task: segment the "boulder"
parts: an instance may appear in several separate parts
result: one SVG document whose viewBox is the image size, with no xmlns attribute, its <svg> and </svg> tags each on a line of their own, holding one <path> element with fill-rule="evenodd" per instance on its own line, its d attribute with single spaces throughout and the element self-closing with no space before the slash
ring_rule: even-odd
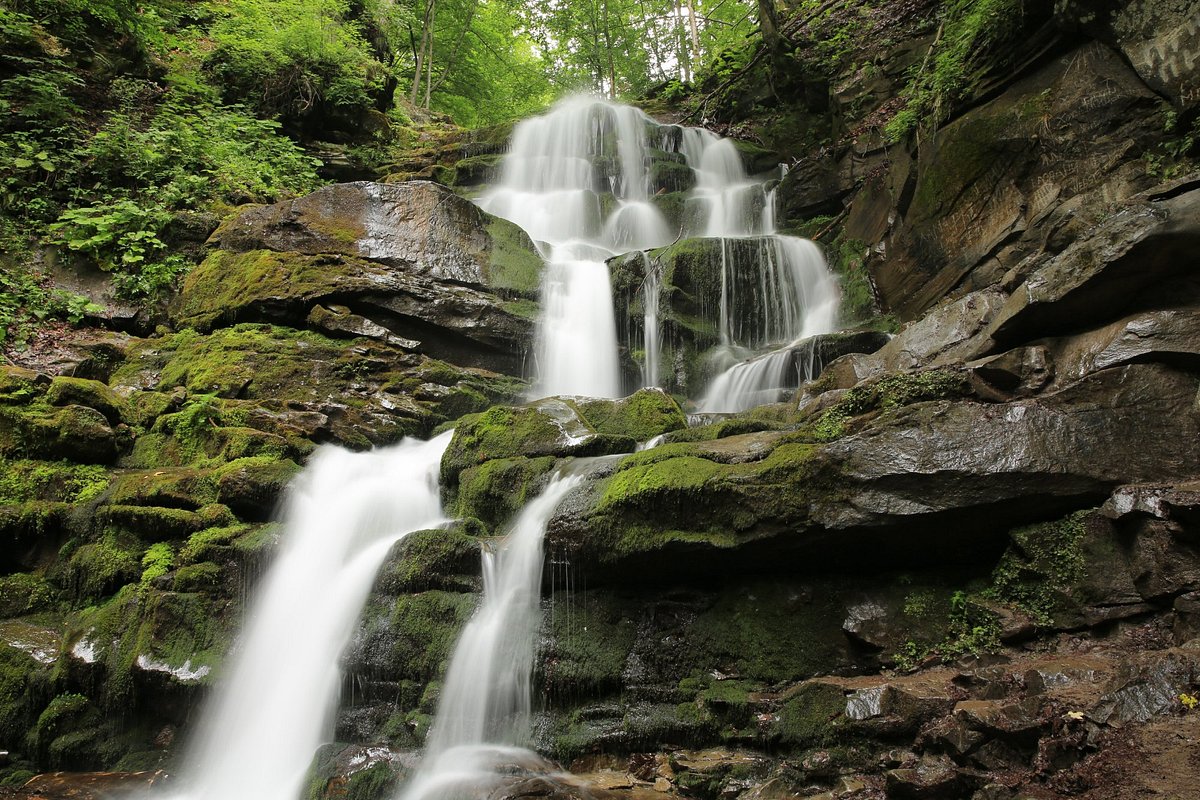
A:
<svg viewBox="0 0 1200 800">
<path fill-rule="evenodd" d="M 241 253 L 217 251 L 187 275 L 171 313 L 177 325 L 205 331 L 243 321 L 274 321 L 302 328 L 315 305 L 343 305 L 402 340 L 419 341 L 422 352 L 469 366 L 484 366 L 519 375 L 523 367 L 523 354 L 532 342 L 533 323 L 523 310 L 479 289 L 441 281 L 373 261 L 348 256 L 306 255 L 260 250 Z"/>
<path fill-rule="evenodd" d="M 412 274 L 477 286 L 491 285 L 494 269 L 508 257 L 519 257 L 522 243 L 526 258 L 540 267 L 540 261 L 528 241 L 509 235 L 510 224 L 492 217 L 446 188 L 428 181 L 410 181 L 396 184 L 361 182 L 330 185 L 303 197 L 266 206 L 250 208 L 223 224 L 209 241 L 230 252 L 265 250 L 313 255 L 332 254 L 362 258 L 405 270 Z M 493 237 L 492 226 L 506 228 L 502 234 Z"/>
<path fill-rule="evenodd" d="M 852 425 L 817 426 L 816 432 L 837 437 L 825 444 L 780 436 L 763 448 L 753 434 L 721 440 L 727 450 L 745 449 L 750 458 L 722 463 L 704 454 L 696 443 L 671 444 L 625 458 L 610 476 L 600 478 L 565 502 L 549 525 L 549 543 L 571 553 L 576 566 L 621 563 L 634 558 L 639 565 L 661 564 L 687 552 L 690 560 L 750 558 L 769 544 L 772 558 L 819 557 L 848 561 L 903 560 L 936 551 L 941 561 L 978 558 L 979 548 L 994 547 L 999 528 L 1103 500 L 1114 487 L 1132 480 L 1178 480 L 1192 473 L 1191 444 L 1200 430 L 1193 377 L 1158 365 L 1137 365 L 1102 371 L 1069 388 L 1048 395 L 1001 404 L 937 400 L 901 405 Z"/>
</svg>

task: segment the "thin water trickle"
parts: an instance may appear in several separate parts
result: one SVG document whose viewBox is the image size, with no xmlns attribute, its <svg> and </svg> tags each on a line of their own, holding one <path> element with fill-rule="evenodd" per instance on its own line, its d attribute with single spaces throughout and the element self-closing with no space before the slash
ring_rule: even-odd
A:
<svg viewBox="0 0 1200 800">
<path fill-rule="evenodd" d="M 422 765 L 401 795 L 402 800 L 441 800 L 485 796 L 487 787 L 497 779 L 497 768 L 506 764 L 540 761 L 537 756 L 517 746 L 527 743 L 532 699 L 531 684 L 536 636 L 540 621 L 540 594 L 543 564 L 543 538 L 551 516 L 569 492 L 581 482 L 581 475 L 556 475 L 543 492 L 520 511 L 499 549 L 484 552 L 484 594 L 481 606 L 461 634 L 450 663 Z"/>
<path fill-rule="evenodd" d="M 340 683 L 339 657 L 347 644 L 377 572 L 394 543 L 408 533 L 444 523 L 437 484 L 440 461 L 453 433 L 449 431 L 428 442 L 410 440 L 365 454 L 329 447 L 320 449 L 291 487 L 283 516 L 284 526 L 280 552 L 257 590 L 244 628 L 217 693 L 206 710 L 187 754 L 177 797 L 181 800 L 296 800 L 315 751 L 327 739 Z"/>
</svg>

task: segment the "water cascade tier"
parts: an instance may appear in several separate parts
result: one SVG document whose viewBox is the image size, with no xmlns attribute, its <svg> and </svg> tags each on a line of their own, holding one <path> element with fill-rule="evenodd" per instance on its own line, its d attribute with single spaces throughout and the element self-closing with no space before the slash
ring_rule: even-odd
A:
<svg viewBox="0 0 1200 800">
<path fill-rule="evenodd" d="M 637 109 L 588 98 L 570 98 L 545 115 L 519 123 L 502 166 L 499 183 L 478 198 L 481 208 L 519 224 L 535 241 L 547 263 L 542 280 L 542 310 L 538 325 L 532 396 L 573 395 L 616 398 L 635 388 L 623 382 L 609 265 L 616 256 L 641 251 L 643 278 L 637 293 L 642 311 L 640 342 L 626 342 L 640 364 L 637 378 L 642 386 L 663 386 L 663 315 L 672 294 L 653 252 L 685 237 L 719 241 L 719 299 L 710 322 L 719 338 L 707 356 L 713 380 L 699 407 L 706 412 L 736 411 L 779 399 L 780 391 L 797 386 L 800 376 L 782 353 L 800 339 L 835 330 L 838 320 L 838 289 L 818 246 L 807 240 L 777 233 L 772 179 L 749 177 L 735 143 L 705 130 L 657 123 Z M 668 221 L 663 194 L 683 186 L 685 194 Z"/>
<path fill-rule="evenodd" d="M 667 245 L 675 237 L 662 214 L 651 202 L 647 135 L 653 123 L 639 110 L 586 98 L 572 98 L 560 104 L 549 114 L 524 121 L 516 127 L 498 185 L 479 199 L 481 208 L 519 224 L 538 245 L 547 264 L 542 283 L 542 312 L 537 332 L 534 397 L 566 394 L 613 398 L 623 394 L 617 359 L 617 344 L 606 260 L 618 254 Z"/>
<path fill-rule="evenodd" d="M 340 685 L 339 656 L 347 644 L 377 573 L 393 544 L 408 533 L 444 523 L 437 482 L 439 464 L 453 432 L 447 432 L 428 442 L 408 440 L 392 447 L 359 454 L 331 447 L 320 449 L 291 488 L 286 505 L 281 549 L 258 593 L 224 680 L 201 722 L 186 761 L 180 800 L 296 800 L 315 750 L 326 740 Z"/>
<path fill-rule="evenodd" d="M 544 535 L 551 516 L 569 492 L 582 481 L 581 475 L 556 475 L 544 491 L 519 512 L 499 550 L 485 549 L 483 559 L 484 593 L 482 604 L 461 635 L 451 659 L 423 763 L 403 793 L 401 800 L 446 800 L 484 796 L 504 765 L 543 763 L 536 755 L 520 747 L 528 740 L 531 709 L 531 683 L 537 631 L 539 627 Z"/>
</svg>

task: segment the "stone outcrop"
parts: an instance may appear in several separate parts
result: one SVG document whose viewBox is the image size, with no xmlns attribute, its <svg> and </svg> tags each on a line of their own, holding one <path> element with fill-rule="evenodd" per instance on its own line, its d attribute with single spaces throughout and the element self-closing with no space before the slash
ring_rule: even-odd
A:
<svg viewBox="0 0 1200 800">
<path fill-rule="evenodd" d="M 419 181 L 393 184 L 363 182 L 333 185 L 298 199 L 245 210 L 222 225 L 210 240 L 220 248 L 189 274 L 171 314 L 178 324 L 205 330 L 237 322 L 270 321 L 301 327 L 306 323 L 337 334 L 371 336 L 458 363 L 520 374 L 532 337 L 532 308 L 542 263 L 527 236 L 509 222 L 492 217 L 438 184 Z M 330 305 L 346 310 L 330 313 Z"/>
</svg>

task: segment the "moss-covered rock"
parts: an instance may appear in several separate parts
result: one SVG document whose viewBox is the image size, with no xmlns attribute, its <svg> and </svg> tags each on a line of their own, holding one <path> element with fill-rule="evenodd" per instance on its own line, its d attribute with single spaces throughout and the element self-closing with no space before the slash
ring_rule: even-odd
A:
<svg viewBox="0 0 1200 800">
<path fill-rule="evenodd" d="M 441 472 L 443 489 L 454 492 L 460 474 L 466 469 L 494 459 L 525 457 L 584 455 L 598 455 L 633 451 L 635 442 L 631 437 L 600 434 L 588 425 L 573 402 L 558 398 L 548 398 L 528 405 L 514 407 L 496 406 L 483 413 L 461 421 L 443 458 Z"/>
<path fill-rule="evenodd" d="M 492 243 L 487 271 L 487 281 L 491 287 L 532 299 L 537 299 L 544 264 L 528 235 L 516 225 L 497 216 L 488 220 L 487 231 Z"/>
<path fill-rule="evenodd" d="M 180 508 L 113 504 L 100 506 L 95 513 L 97 522 L 112 529 L 131 532 L 144 541 L 155 542 L 184 538 L 191 534 L 207 528 L 232 525 L 236 520 L 227 506 L 215 503 L 203 506 L 194 511 Z"/>
<path fill-rule="evenodd" d="M 657 389 L 642 389 L 630 396 L 616 401 L 602 400 L 587 400 L 576 403 L 580 412 L 586 421 L 599 433 L 629 437 L 639 442 L 646 442 L 656 436 L 683 429 L 687 426 L 686 417 L 676 401 L 669 394 Z"/>
<path fill-rule="evenodd" d="M 89 407 L 101 412 L 111 425 L 117 425 L 122 421 L 124 412 L 124 401 L 107 386 L 99 381 L 63 376 L 57 376 L 52 381 L 46 391 L 46 400 L 51 404 L 57 406 L 79 405 Z"/>
<path fill-rule="evenodd" d="M 467 533 L 462 524 L 446 528 L 414 532 L 403 538 L 397 545 L 381 569 L 376 581 L 376 590 L 388 595 L 438 590 L 457 592 L 471 592 L 479 588 L 481 563 L 479 539 Z"/>
<path fill-rule="evenodd" d="M 554 455 L 535 458 L 498 458 L 464 469 L 458 476 L 456 509 L 459 516 L 479 519 L 496 531 L 534 496 L 543 483 L 541 479 L 553 469 L 556 463 Z"/>
<path fill-rule="evenodd" d="M 0 408 L 0 456 L 54 460 L 67 458 L 86 463 L 111 463 L 117 458 L 119 450 L 118 437 L 103 414 L 92 408 L 79 405 L 69 405 L 61 408 L 21 407 Z"/>
<path fill-rule="evenodd" d="M 246 520 L 265 521 L 270 518 L 285 489 L 301 468 L 291 459 L 279 459 L 269 456 L 258 456 L 233 460 L 214 472 L 221 501 Z"/>
</svg>

